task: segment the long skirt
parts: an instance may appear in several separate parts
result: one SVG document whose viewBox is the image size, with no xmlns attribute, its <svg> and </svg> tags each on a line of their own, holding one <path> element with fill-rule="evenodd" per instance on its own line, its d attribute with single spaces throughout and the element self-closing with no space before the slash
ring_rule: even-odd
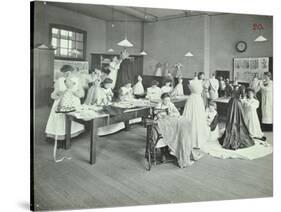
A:
<svg viewBox="0 0 281 212">
<path fill-rule="evenodd" d="M 195 148 L 199 148 L 203 146 L 207 141 L 208 139 L 209 131 L 207 123 L 206 116 L 205 108 L 203 100 L 201 96 L 201 94 L 192 94 L 188 97 L 184 110 L 183 115 L 190 123 L 190 135 L 192 142 L 192 147 Z"/>
<path fill-rule="evenodd" d="M 53 138 L 57 137 L 57 140 L 64 140 L 65 138 L 65 114 L 60 113 L 56 113 L 56 110 L 59 103 L 59 100 L 55 100 L 51 109 L 50 113 L 46 127 L 45 132 L 47 137 L 49 137 Z M 76 122 L 72 122 L 71 127 L 71 137 L 74 137 L 78 135 L 84 131 L 84 126 Z"/>
<path fill-rule="evenodd" d="M 227 118 L 226 123 L 226 127 L 225 131 L 223 135 L 219 140 L 219 143 L 224 147 L 222 148 L 235 150 L 239 148 L 245 148 L 251 146 L 253 146 L 255 142 L 254 141 L 252 137 L 251 139 L 250 133 L 245 123 L 243 114 L 243 110 L 241 101 L 238 98 L 232 97 L 228 104 Z"/>
</svg>

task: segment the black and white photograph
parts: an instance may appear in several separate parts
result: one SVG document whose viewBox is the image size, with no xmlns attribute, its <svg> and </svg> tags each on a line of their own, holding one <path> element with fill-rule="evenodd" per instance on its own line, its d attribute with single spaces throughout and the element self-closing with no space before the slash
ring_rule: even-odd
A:
<svg viewBox="0 0 281 212">
<path fill-rule="evenodd" d="M 273 82 L 275 77 L 273 67 L 273 15 L 231 13 L 220 11 L 192 10 L 186 6 L 181 9 L 126 5 L 127 6 L 88 3 L 45 1 L 30 1 L 30 52 L 32 134 L 30 144 L 31 176 L 30 211 L 42 211 L 86 209 L 231 200 L 273 197 Z"/>
</svg>

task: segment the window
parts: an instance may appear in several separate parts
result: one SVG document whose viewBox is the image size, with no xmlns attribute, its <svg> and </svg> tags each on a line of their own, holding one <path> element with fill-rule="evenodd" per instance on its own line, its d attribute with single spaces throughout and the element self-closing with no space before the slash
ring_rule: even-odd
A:
<svg viewBox="0 0 281 212">
<path fill-rule="evenodd" d="M 75 28 L 65 26 L 57 25 L 51 25 L 50 28 L 50 32 L 51 44 L 55 49 L 54 54 L 55 52 L 55 58 L 60 59 L 70 59 L 81 60 L 85 60 L 86 48 L 86 32 Z"/>
</svg>

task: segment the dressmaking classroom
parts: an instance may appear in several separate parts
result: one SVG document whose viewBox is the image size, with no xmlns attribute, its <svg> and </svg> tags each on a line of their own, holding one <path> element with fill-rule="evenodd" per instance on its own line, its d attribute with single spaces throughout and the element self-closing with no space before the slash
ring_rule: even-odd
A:
<svg viewBox="0 0 281 212">
<path fill-rule="evenodd" d="M 129 206 L 251 198 L 272 197 L 273 193 L 273 47 L 273 17 L 269 16 L 137 7 L 36 1 L 31 3 L 33 39 L 31 44 L 33 84 L 33 102 L 32 181 L 31 197 L 33 210 L 58 210 Z"/>
</svg>

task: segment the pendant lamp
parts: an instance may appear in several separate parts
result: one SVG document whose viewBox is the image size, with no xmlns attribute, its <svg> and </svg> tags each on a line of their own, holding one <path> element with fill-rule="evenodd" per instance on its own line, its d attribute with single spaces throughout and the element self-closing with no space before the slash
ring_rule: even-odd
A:
<svg viewBox="0 0 281 212">
<path fill-rule="evenodd" d="M 129 47 L 133 47 L 133 45 L 127 38 L 127 14 L 125 17 L 125 36 L 124 40 L 120 41 L 117 45 L 125 48 Z"/>
</svg>

